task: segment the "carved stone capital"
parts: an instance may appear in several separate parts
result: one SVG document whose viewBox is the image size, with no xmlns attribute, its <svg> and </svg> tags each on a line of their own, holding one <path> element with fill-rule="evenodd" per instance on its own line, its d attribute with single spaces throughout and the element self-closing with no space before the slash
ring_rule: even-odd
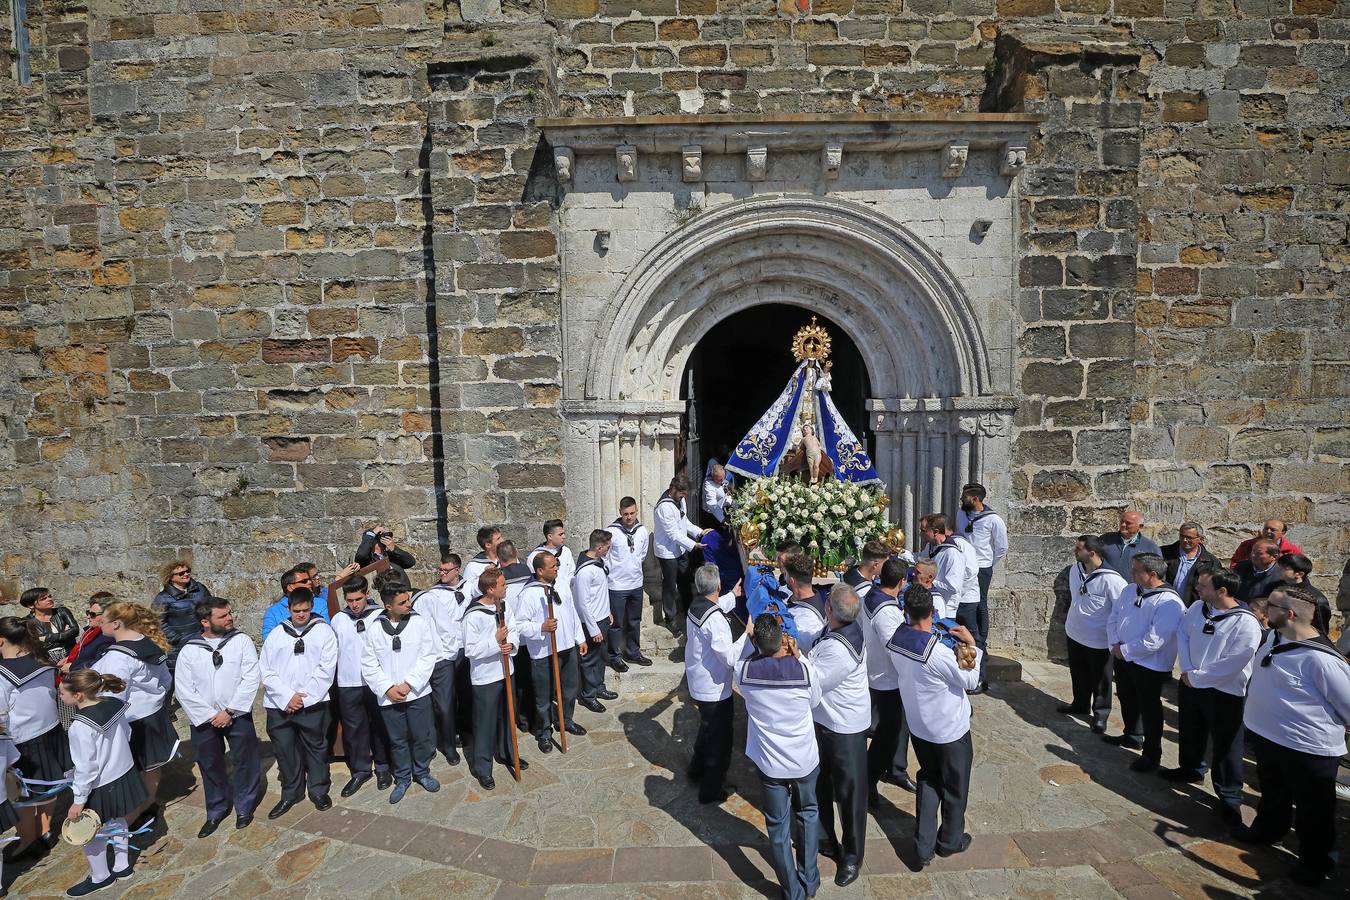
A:
<svg viewBox="0 0 1350 900">
<path fill-rule="evenodd" d="M 573 152 L 567 147 L 555 147 L 553 151 L 554 162 L 558 181 L 565 184 L 572 182 L 574 175 L 574 159 Z"/>
<path fill-rule="evenodd" d="M 955 178 L 961 175 L 967 163 L 969 152 L 969 141 L 962 140 L 948 142 L 945 146 L 942 153 L 942 166 L 944 178 Z"/>
<path fill-rule="evenodd" d="M 831 141 L 826 143 L 822 151 L 823 174 L 826 179 L 834 179 L 838 177 L 840 168 L 842 164 L 843 143 L 839 141 Z"/>
<path fill-rule="evenodd" d="M 761 181 L 765 179 L 767 174 L 767 146 L 753 146 L 746 149 L 746 178 L 750 181 Z"/>
<path fill-rule="evenodd" d="M 620 182 L 635 182 L 638 177 L 638 150 L 635 145 L 625 144 L 616 147 L 617 178 Z"/>
<path fill-rule="evenodd" d="M 988 437 L 1006 437 L 1009 433 L 1011 417 L 1006 414 L 995 412 L 989 412 L 979 417 L 979 433 Z"/>
<path fill-rule="evenodd" d="M 686 145 L 681 149 L 682 171 L 682 179 L 686 182 L 699 182 L 703 179 L 702 162 L 702 153 L 700 145 Z"/>
<path fill-rule="evenodd" d="M 1014 177 L 1024 169 L 1026 164 L 1027 146 L 1025 142 L 1010 141 L 1003 145 L 1001 164 L 1001 173 L 1006 176 Z"/>
</svg>

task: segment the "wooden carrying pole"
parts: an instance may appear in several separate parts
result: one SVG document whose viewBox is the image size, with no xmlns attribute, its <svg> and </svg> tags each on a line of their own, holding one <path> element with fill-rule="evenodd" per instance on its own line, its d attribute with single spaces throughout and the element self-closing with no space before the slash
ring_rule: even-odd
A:
<svg viewBox="0 0 1350 900">
<path fill-rule="evenodd" d="M 336 581 L 329 584 L 327 591 L 327 609 L 330 621 L 340 608 L 341 583 Z M 361 577 L 371 573 L 377 573 L 382 572 L 389 568 L 391 562 L 386 558 L 382 558 L 356 571 L 349 578 Z"/>
<path fill-rule="evenodd" d="M 507 719 L 512 755 L 512 773 L 516 782 L 521 781 L 521 774 L 517 735 L 516 731 L 514 697 L 509 654 L 503 651 L 501 655 L 504 680 L 504 686 L 507 708 Z M 499 627 L 504 624 L 503 605 L 499 602 L 496 609 L 496 620 Z"/>
<path fill-rule="evenodd" d="M 553 591 L 552 587 L 546 587 L 547 617 L 555 620 L 555 630 L 549 633 L 552 670 L 560 739 L 560 748 L 562 753 L 567 753 L 567 735 L 564 719 L 563 697 L 560 676 L 560 669 L 556 639 L 556 619 L 554 618 Z"/>
</svg>

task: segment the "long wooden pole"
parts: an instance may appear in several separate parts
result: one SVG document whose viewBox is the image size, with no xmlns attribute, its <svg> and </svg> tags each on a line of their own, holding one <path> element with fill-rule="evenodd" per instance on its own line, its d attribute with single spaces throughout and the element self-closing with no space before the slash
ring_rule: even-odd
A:
<svg viewBox="0 0 1350 900">
<path fill-rule="evenodd" d="M 501 655 L 507 708 L 507 718 L 512 756 L 512 773 L 516 782 L 521 781 L 521 774 L 517 734 L 516 735 L 514 696 L 509 654 L 503 651 Z M 499 601 L 496 608 L 496 619 L 499 627 L 504 624 L 503 604 Z"/>
<path fill-rule="evenodd" d="M 327 592 L 327 609 L 330 621 L 340 608 L 341 583 L 336 581 L 329 584 Z M 382 558 L 356 571 L 349 578 L 360 577 L 372 573 L 382 572 L 389 568 L 391 562 L 386 558 Z"/>
<path fill-rule="evenodd" d="M 549 619 L 555 619 L 555 630 L 549 633 L 552 669 L 558 720 L 561 752 L 565 754 L 567 750 L 567 734 L 564 718 L 563 699 L 560 676 L 560 667 L 557 648 L 556 635 L 556 620 L 554 616 L 553 591 L 552 586 L 546 586 L 546 592 L 547 614 Z"/>
</svg>

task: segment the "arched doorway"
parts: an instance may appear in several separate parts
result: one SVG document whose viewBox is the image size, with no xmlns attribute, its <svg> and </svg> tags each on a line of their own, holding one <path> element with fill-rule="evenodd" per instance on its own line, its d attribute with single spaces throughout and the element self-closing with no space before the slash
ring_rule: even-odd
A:
<svg viewBox="0 0 1350 900">
<path fill-rule="evenodd" d="M 1007 340 L 989 349 L 972 302 L 941 258 L 907 228 L 864 204 L 830 197 L 787 195 L 738 200 L 698 214 L 664 236 L 633 262 L 620 286 L 591 319 L 579 320 L 570 338 L 564 317 L 566 368 L 576 374 L 561 407 L 568 426 L 564 435 L 568 515 L 586 521 L 609 521 L 622 495 L 635 496 L 646 515 L 674 473 L 687 410 L 685 375 L 702 341 L 739 313 L 772 305 L 813 312 L 852 338 L 869 382 L 865 424 L 857 433 L 871 435 L 875 466 L 892 497 L 891 514 L 912 535 L 923 512 L 953 509 L 963 481 L 1007 478 L 1008 432 L 1011 415 Z M 786 375 L 766 378 L 752 367 L 744 371 L 780 390 Z M 783 351 L 772 347 L 768 359 L 779 359 Z"/>
<path fill-rule="evenodd" d="M 687 404 L 681 439 L 675 449 L 675 469 L 687 471 L 692 493 L 696 497 L 708 459 L 725 462 L 733 448 L 780 393 L 797 365 L 790 351 L 793 334 L 814 317 L 832 337 L 832 398 L 846 421 L 871 454 L 876 448 L 870 431 L 866 400 L 873 396 L 866 365 L 852 336 L 818 311 L 783 303 L 766 303 L 731 314 L 706 333 L 691 352 L 682 377 L 682 398 Z M 701 506 L 691 503 L 691 517 Z"/>
</svg>

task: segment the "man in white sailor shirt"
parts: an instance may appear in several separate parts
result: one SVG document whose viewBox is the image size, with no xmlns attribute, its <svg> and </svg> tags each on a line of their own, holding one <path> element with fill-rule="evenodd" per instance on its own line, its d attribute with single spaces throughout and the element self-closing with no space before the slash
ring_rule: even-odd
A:
<svg viewBox="0 0 1350 900">
<path fill-rule="evenodd" d="M 1056 708 L 1058 712 L 1068 715 L 1092 716 L 1092 732 L 1100 734 L 1105 732 L 1112 705 L 1111 695 L 1113 660 L 1108 633 L 1108 622 L 1115 603 L 1128 586 L 1126 580 L 1104 562 L 1104 544 L 1098 535 L 1084 534 L 1076 538 L 1075 563 L 1069 571 L 1070 604 L 1065 623 L 1068 661 L 1072 687 L 1072 701 Z"/>
<path fill-rule="evenodd" d="M 481 550 L 463 566 L 463 580 L 468 592 L 468 600 L 475 599 L 478 595 L 478 579 L 483 571 L 491 567 L 499 567 L 498 546 L 503 540 L 502 531 L 498 526 L 486 525 L 479 528 L 476 534 L 476 541 Z"/>
<path fill-rule="evenodd" d="M 687 487 L 681 479 L 675 478 L 657 502 L 654 512 L 655 530 L 655 554 L 662 573 L 662 620 L 674 634 L 683 632 L 683 622 L 691 597 L 690 572 L 692 550 L 705 548 L 700 539 L 711 529 L 701 529 L 688 519 L 685 507 Z"/>
<path fill-rule="evenodd" d="M 312 615 L 314 599 L 310 591 L 300 587 L 286 597 L 290 616 L 271 631 L 264 642 L 260 662 L 268 734 L 276 755 L 282 795 L 278 803 L 268 814 L 268 819 L 277 819 L 299 802 L 307 791 L 317 810 L 330 809 L 327 733 L 328 698 L 336 672 L 338 649 L 336 637 L 329 623 Z"/>
<path fill-rule="evenodd" d="M 190 723 L 190 738 L 203 785 L 207 820 L 197 834 L 200 839 L 211 835 L 233 808 L 237 830 L 249 826 L 263 794 L 258 739 L 252 715 L 253 704 L 261 681 L 257 651 L 248 635 L 235 630 L 229 600 L 213 597 L 197 603 L 194 611 L 203 631 L 180 647 L 175 673 L 174 688 L 176 697 Z M 231 779 L 226 762 L 226 743 L 233 758 L 234 773 Z"/>
<path fill-rule="evenodd" d="M 785 635 L 774 614 L 762 613 L 752 621 L 752 644 L 735 666 L 735 686 L 741 692 L 747 715 L 746 754 L 759 772 L 762 788 L 762 809 L 770 842 L 770 857 L 784 900 L 800 900 L 817 894 L 820 878 L 817 860 L 819 844 L 819 811 L 815 788 L 819 769 L 819 754 L 810 711 L 820 702 L 821 689 L 811 664 L 793 640 Z M 793 835 L 802 843 L 794 857 Z"/>
<path fill-rule="evenodd" d="M 1146 772 L 1155 770 L 1160 762 L 1163 725 L 1162 689 L 1171 676 L 1177 653 L 1177 632 L 1185 607 L 1179 595 L 1166 581 L 1166 561 L 1157 553 L 1138 553 L 1131 561 L 1133 582 L 1113 605 L 1108 622 L 1108 639 L 1112 645 L 1118 694 L 1125 731 L 1120 736 L 1104 736 L 1105 742 L 1143 752 L 1130 766 L 1133 771 Z"/>
<path fill-rule="evenodd" d="M 957 618 L 960 603 L 966 598 L 969 560 L 967 555 L 955 541 L 949 539 L 952 534 L 945 513 L 932 513 L 921 518 L 921 535 L 926 543 L 921 553 L 934 561 L 937 568 L 935 581 L 932 592 L 935 604 L 935 615 L 939 618 Z"/>
<path fill-rule="evenodd" d="M 640 640 L 644 573 L 643 568 L 650 544 L 650 535 L 646 527 L 639 522 L 637 502 L 632 496 L 620 499 L 618 518 L 607 527 L 612 536 L 611 552 L 607 558 L 609 594 L 613 624 L 608 635 L 608 659 L 610 667 L 619 672 L 627 671 L 629 662 L 649 667 L 653 662 L 641 653 Z"/>
<path fill-rule="evenodd" d="M 866 661 L 871 705 L 872 734 L 867 756 L 868 776 L 868 802 L 872 805 L 879 803 L 877 784 L 884 779 L 912 793 L 917 789 L 907 771 L 910 736 L 896 673 L 886 648 L 887 643 L 904 621 L 902 593 L 906 586 L 906 567 L 900 559 L 889 558 L 882 563 L 876 584 L 864 584 L 858 590 L 862 598 L 858 621 L 863 629 L 867 645 Z"/>
<path fill-rule="evenodd" d="M 981 635 L 979 618 L 980 612 L 979 560 L 975 545 L 967 538 L 954 532 L 947 535 L 947 542 L 955 544 L 961 551 L 965 570 L 965 578 L 954 618 L 975 637 L 977 646 L 982 650 L 986 647 Z M 973 693 L 983 693 L 987 688 L 982 669 L 979 685 Z"/>
<path fill-rule="evenodd" d="M 565 602 L 572 602 L 572 583 L 576 570 L 577 564 L 572 550 L 566 546 L 567 532 L 564 520 L 554 518 L 546 521 L 543 526 L 544 542 L 526 554 L 525 565 L 533 571 L 533 560 L 539 553 L 550 553 L 557 558 L 559 566 L 558 576 L 554 587 Z"/>
<path fill-rule="evenodd" d="M 689 693 L 698 710 L 700 723 L 687 773 L 690 779 L 699 783 L 699 802 L 703 804 L 721 803 L 728 795 L 723 785 L 732 750 L 734 709 L 731 686 L 735 665 L 742 655 L 745 638 L 733 640 L 728 618 L 734 611 L 741 585 L 725 595 L 719 596 L 720 574 L 716 565 L 706 564 L 694 571 L 694 588 L 697 595 L 690 606 L 687 619 L 684 664 Z"/>
<path fill-rule="evenodd" d="M 345 759 L 350 773 L 350 780 L 339 792 L 345 798 L 354 795 L 364 783 L 372 778 L 372 769 L 379 790 L 387 789 L 392 783 L 388 738 L 375 694 L 366 686 L 361 669 L 366 637 L 382 610 L 379 604 L 370 602 L 367 580 L 362 575 L 343 582 L 341 589 L 345 605 L 331 619 L 339 647 L 335 695 L 341 724 Z"/>
<path fill-rule="evenodd" d="M 400 803 L 414 780 L 430 793 L 438 791 L 441 784 L 430 774 L 429 767 L 435 749 L 435 725 L 430 696 L 430 680 L 435 661 L 442 655 L 435 629 L 426 618 L 412 611 L 412 591 L 402 570 L 392 566 L 377 577 L 375 584 L 385 608 L 365 634 L 365 648 L 362 659 L 362 677 L 379 699 L 380 710 L 389 738 L 394 781 L 389 800 L 391 804 Z"/>
<path fill-rule="evenodd" d="M 523 587 L 512 610 L 508 601 L 508 611 L 513 615 L 514 626 L 530 655 L 536 719 L 535 736 L 540 752 L 547 753 L 552 751 L 552 728 L 561 728 L 574 735 L 585 735 L 586 729 L 573 721 L 573 712 L 579 684 L 578 655 L 588 653 L 587 641 L 572 605 L 562 602 L 555 588 L 559 561 L 551 554 L 538 554 L 534 561 L 534 578 Z M 563 709 L 556 710 L 552 665 L 553 649 L 556 645 Z"/>
<path fill-rule="evenodd" d="M 968 850 L 972 837 L 963 830 L 973 756 L 970 728 L 971 706 L 966 692 L 978 682 L 978 648 L 976 666 L 968 671 L 960 667 L 954 651 L 933 634 L 934 596 L 920 585 L 911 585 L 904 596 L 908 623 L 899 627 L 887 645 L 896 671 L 918 762 L 915 846 L 917 869 L 927 866 L 935 854 L 946 857 Z M 953 638 L 975 648 L 974 637 L 959 624 L 948 631 Z"/>
<path fill-rule="evenodd" d="M 452 766 L 461 762 L 457 747 L 456 722 L 456 699 L 455 694 L 457 665 L 463 654 L 463 634 L 462 617 L 468 601 L 463 587 L 440 581 L 413 597 L 413 608 L 418 614 L 424 616 L 435 630 L 440 648 L 439 655 L 433 667 L 430 684 L 432 705 L 436 727 L 438 748 Z"/>
<path fill-rule="evenodd" d="M 1179 744 L 1178 767 L 1160 771 L 1168 781 L 1192 783 L 1203 780 L 1205 745 L 1212 746 L 1212 767 L 1210 773 L 1222 817 L 1231 826 L 1242 825 L 1241 808 L 1245 738 L 1242 720 L 1247 683 L 1262 636 L 1260 624 L 1253 613 L 1236 599 L 1241 582 L 1234 572 L 1206 567 L 1195 573 L 1194 582 L 1200 600 L 1185 611 L 1178 633 L 1178 657 L 1181 674 L 1179 690 Z"/>
<path fill-rule="evenodd" d="M 828 628 L 811 649 L 810 660 L 820 683 L 821 699 L 813 710 L 821 764 L 817 785 L 821 834 L 821 853 L 837 861 L 836 885 L 845 886 L 857 880 L 864 855 L 868 783 L 866 739 L 871 717 L 865 636 L 858 616 L 862 601 L 852 588 L 842 582 L 831 587 L 827 605 Z M 840 810 L 842 839 L 836 837 L 834 807 L 836 799 Z"/>
<path fill-rule="evenodd" d="M 505 707 L 505 672 L 514 672 L 513 660 L 519 640 L 504 609 L 506 585 L 502 571 L 493 567 L 481 572 L 477 588 L 480 596 L 468 605 L 464 617 L 465 651 L 469 661 L 473 700 L 472 750 L 468 752 L 470 772 L 485 790 L 494 790 L 495 783 L 492 773 L 494 759 L 510 766 L 510 738 L 514 723 L 510 722 Z M 528 762 L 520 760 L 521 770 L 528 768 Z"/>
<path fill-rule="evenodd" d="M 613 623 L 610 609 L 606 561 L 612 545 L 612 533 L 605 529 L 595 529 L 589 534 L 587 551 L 583 552 L 572 579 L 571 594 L 575 608 L 587 638 L 588 653 L 580 659 L 581 685 L 579 703 L 597 714 L 606 710 L 601 700 L 617 699 L 618 694 L 608 689 L 605 683 L 607 656 L 607 636 Z"/>
<path fill-rule="evenodd" d="M 797 644 L 803 653 L 808 653 L 827 626 L 824 600 L 813 583 L 814 563 L 811 557 L 805 554 L 798 554 L 785 560 L 784 566 L 787 576 L 787 585 L 790 595 L 787 606 L 792 615 L 797 632 Z"/>
<path fill-rule="evenodd" d="M 995 567 L 1006 556 L 1008 549 L 1008 536 L 1006 523 L 1000 515 L 986 505 L 987 489 L 980 483 L 968 483 L 963 487 L 956 519 L 956 533 L 970 541 L 977 551 L 978 580 L 980 603 L 977 631 L 972 631 L 980 648 L 985 649 L 989 630 L 988 607 L 988 595 Z"/>
<path fill-rule="evenodd" d="M 1271 845 L 1284 837 L 1292 823 L 1298 838 L 1298 862 L 1290 876 L 1301 885 L 1317 885 L 1330 875 L 1336 863 L 1336 776 L 1346 750 L 1345 735 L 1350 723 L 1350 665 L 1315 625 L 1316 597 L 1300 587 L 1284 586 L 1271 591 L 1266 606 L 1271 632 L 1258 649 L 1247 693 L 1243 719 L 1255 752 L 1261 797 L 1252 825 L 1233 832 L 1240 840 Z"/>
</svg>

